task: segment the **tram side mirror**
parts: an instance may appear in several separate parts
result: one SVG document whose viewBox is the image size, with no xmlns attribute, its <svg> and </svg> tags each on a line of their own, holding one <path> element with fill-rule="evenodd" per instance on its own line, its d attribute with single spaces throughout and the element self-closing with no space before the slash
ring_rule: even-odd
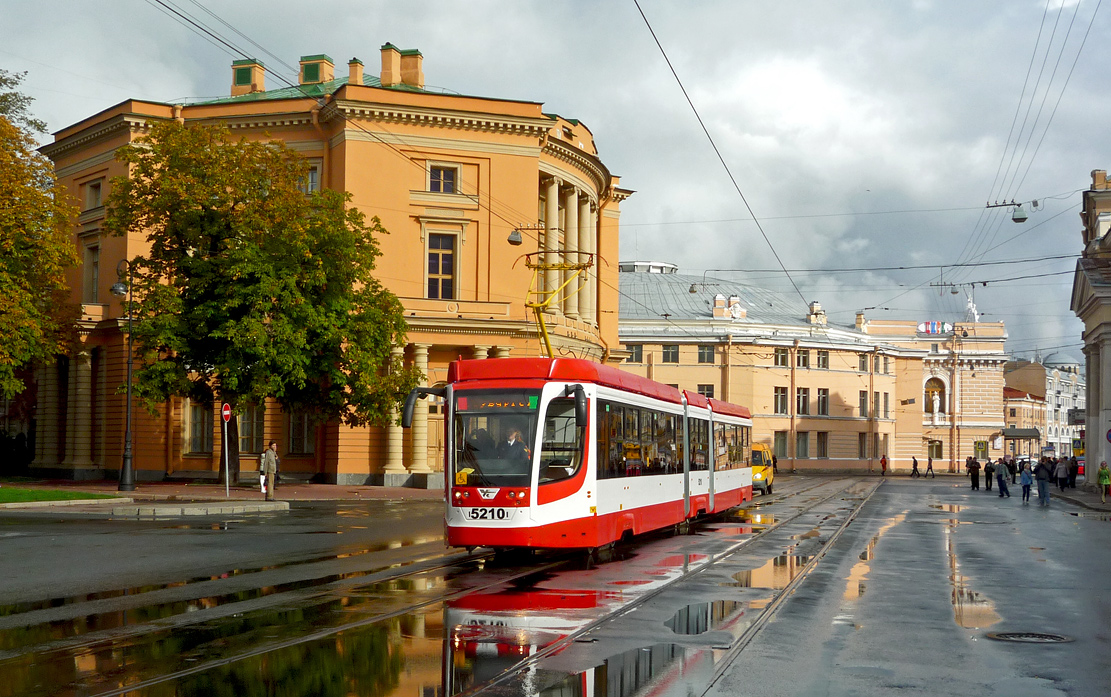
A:
<svg viewBox="0 0 1111 697">
<path fill-rule="evenodd" d="M 402 416 L 402 428 L 411 428 L 415 405 L 417 400 L 432 395 L 442 397 L 446 396 L 447 388 L 419 387 L 412 390 L 407 397 L 404 406 Z"/>
<path fill-rule="evenodd" d="M 575 400 L 575 411 L 576 427 L 581 428 L 587 427 L 588 422 L 588 404 L 584 388 L 580 385 L 570 385 L 565 388 L 565 395 L 569 396 L 573 395 Z"/>
</svg>

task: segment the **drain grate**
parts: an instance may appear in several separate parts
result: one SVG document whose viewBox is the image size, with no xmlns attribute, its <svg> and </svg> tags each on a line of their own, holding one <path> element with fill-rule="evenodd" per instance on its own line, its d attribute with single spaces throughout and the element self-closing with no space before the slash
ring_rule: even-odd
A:
<svg viewBox="0 0 1111 697">
<path fill-rule="evenodd" d="M 1024 643 L 1066 643 L 1074 641 L 1073 638 L 1062 635 L 1030 632 L 1001 632 L 997 633 L 987 633 L 987 637 L 995 640 Z"/>
</svg>

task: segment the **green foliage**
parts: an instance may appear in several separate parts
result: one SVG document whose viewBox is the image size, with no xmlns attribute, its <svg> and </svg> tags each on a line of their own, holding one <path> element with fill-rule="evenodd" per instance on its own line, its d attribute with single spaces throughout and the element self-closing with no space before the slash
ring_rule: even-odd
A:
<svg viewBox="0 0 1111 697">
<path fill-rule="evenodd" d="M 380 252 L 374 236 L 387 233 L 376 217 L 369 223 L 350 203 L 350 195 L 328 190 L 307 195 L 300 190 L 308 168 L 301 156 L 281 144 L 231 140 L 225 129 L 160 123 L 138 145 L 121 148 L 116 157 L 130 166 L 131 177 L 114 179 L 107 203 L 106 229 L 115 234 L 143 234 L 151 244 L 150 253 L 133 259 L 136 330 L 142 368 L 137 373 L 136 392 L 150 408 L 176 394 L 208 403 L 216 398 L 234 405 L 276 398 L 286 409 L 302 409 L 352 425 L 387 423 L 390 412 L 417 382 L 418 373 L 390 355 L 391 347 L 404 341 L 405 326 L 400 302 L 371 275 Z"/>
<path fill-rule="evenodd" d="M 35 141 L 28 129 L 17 126 L 9 117 L 31 125 L 41 124 L 24 114 L 28 98 L 11 92 L 0 93 L 0 337 L 0 398 L 12 398 L 25 390 L 24 371 L 35 362 L 51 362 L 56 354 L 65 352 L 72 341 L 78 308 L 68 302 L 66 271 L 77 264 L 70 222 L 77 211 L 68 203 L 65 189 L 57 183 L 52 163 L 36 151 Z M 11 75 L 0 70 L 0 88 L 13 85 Z"/>
<path fill-rule="evenodd" d="M 46 123 L 30 116 L 28 110 L 32 98 L 21 93 L 16 89 L 25 77 L 26 73 L 14 73 L 0 69 L 0 116 L 7 118 L 12 124 L 22 129 L 42 133 L 46 132 Z"/>
</svg>

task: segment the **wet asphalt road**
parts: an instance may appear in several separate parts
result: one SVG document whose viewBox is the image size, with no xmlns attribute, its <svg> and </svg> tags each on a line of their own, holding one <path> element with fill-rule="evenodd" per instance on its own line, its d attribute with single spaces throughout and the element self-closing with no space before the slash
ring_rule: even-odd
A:
<svg viewBox="0 0 1111 697">
<path fill-rule="evenodd" d="M 693 534 L 642 539 L 609 562 L 524 575 L 516 573 L 536 560 L 416 574 L 402 583 L 376 581 L 374 574 L 442 554 L 442 503 L 431 501 L 296 504 L 291 513 L 183 523 L 62 520 L 28 514 L 0 516 L 0 694 L 358 694 L 626 696 L 751 695 L 1108 695 L 1111 605 L 1105 600 L 1111 563 L 1111 523 L 1097 515 L 1056 501 L 1048 511 L 966 488 L 963 479 L 888 480 L 859 507 L 876 482 L 796 477 L 777 482 L 777 496 L 758 498 L 753 509 L 697 528 Z M 985 635 L 1005 631 L 1060 633 L 1076 640 L 1060 645 L 997 643 Z M 162 672 L 179 677 L 132 691 L 125 685 Z M 516 664 L 526 668 L 492 686 L 486 684 Z"/>
</svg>

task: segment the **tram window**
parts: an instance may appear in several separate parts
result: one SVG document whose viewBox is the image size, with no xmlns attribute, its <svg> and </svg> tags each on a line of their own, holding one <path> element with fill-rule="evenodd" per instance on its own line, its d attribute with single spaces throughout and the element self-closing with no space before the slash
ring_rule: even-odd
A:
<svg viewBox="0 0 1111 697">
<path fill-rule="evenodd" d="M 709 422 L 701 419 L 689 419 L 691 447 L 691 463 L 690 467 L 692 471 L 705 471 L 709 469 L 710 456 L 709 447 Z"/>
<path fill-rule="evenodd" d="M 625 475 L 623 444 L 623 426 L 624 412 L 623 408 L 608 402 L 601 402 L 598 408 L 599 418 L 598 477 L 602 479 L 620 477 Z"/>
<path fill-rule="evenodd" d="M 674 473 L 682 470 L 681 463 L 677 462 L 675 444 L 675 415 L 669 414 L 658 414 L 656 435 L 658 464 L 657 471 L 662 474 Z"/>
<path fill-rule="evenodd" d="M 577 473 L 582 463 L 583 441 L 583 430 L 577 427 L 575 421 L 575 401 L 570 398 L 558 398 L 552 400 L 548 405 L 543 428 L 543 437 L 540 456 L 540 476 L 538 481 L 542 484 L 570 477 Z"/>
</svg>

